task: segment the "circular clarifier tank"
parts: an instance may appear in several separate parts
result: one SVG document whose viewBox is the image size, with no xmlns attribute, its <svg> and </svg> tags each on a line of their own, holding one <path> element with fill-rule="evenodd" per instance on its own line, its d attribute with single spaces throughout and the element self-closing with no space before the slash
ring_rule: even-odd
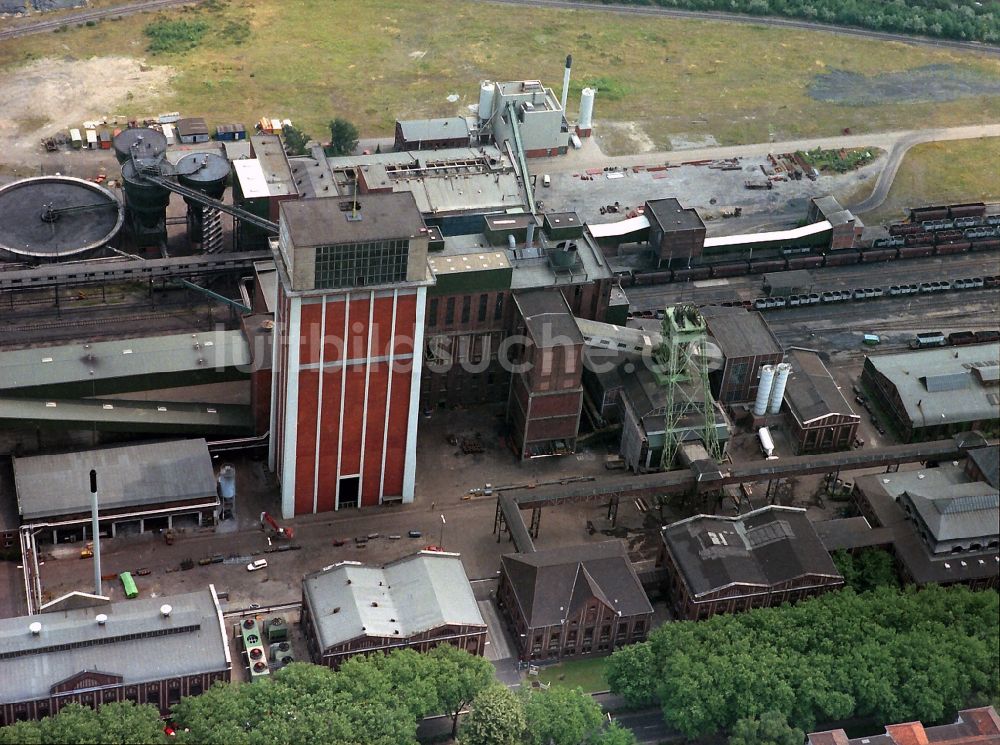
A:
<svg viewBox="0 0 1000 745">
<path fill-rule="evenodd" d="M 40 262 L 80 258 L 112 241 L 122 226 L 124 215 L 121 203 L 111 191 L 95 183 L 77 178 L 60 176 L 43 176 L 17 181 L 0 188 L 0 257 L 10 260 Z"/>
<path fill-rule="evenodd" d="M 192 153 L 185 156 L 178 161 L 175 167 L 178 179 L 181 184 L 201 192 L 215 199 L 221 199 L 225 191 L 227 181 L 230 171 L 229 161 L 220 155 L 212 153 Z"/>
</svg>

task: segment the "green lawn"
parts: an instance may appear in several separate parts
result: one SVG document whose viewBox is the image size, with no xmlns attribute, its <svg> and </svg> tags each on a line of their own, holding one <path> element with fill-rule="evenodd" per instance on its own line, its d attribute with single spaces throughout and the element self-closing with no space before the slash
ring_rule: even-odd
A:
<svg viewBox="0 0 1000 745">
<path fill-rule="evenodd" d="M 605 678 L 606 656 L 586 659 L 566 661 L 553 666 L 541 668 L 537 681 L 558 686 L 573 688 L 579 687 L 588 693 L 608 690 L 608 684 Z M 534 676 L 528 676 L 527 682 L 535 680 Z"/>
<path fill-rule="evenodd" d="M 1000 201 L 1000 180 L 997 176 L 997 165 L 1000 161 L 1000 141 L 996 138 L 987 138 L 980 140 L 963 140 L 918 145 L 908 151 L 894 180 L 887 199 L 878 209 L 862 216 L 867 223 L 904 218 L 907 209 L 913 206 L 977 201 L 994 202 Z"/>
<path fill-rule="evenodd" d="M 574 90 L 568 108 L 574 118 L 582 84 L 598 82 L 595 123 L 635 121 L 659 149 L 668 146 L 671 134 L 697 139 L 710 135 L 723 144 L 837 134 L 846 126 L 857 132 L 964 124 L 1000 120 L 1000 96 L 964 98 L 949 104 L 920 103 L 843 106 L 810 99 L 806 89 L 815 74 L 834 69 L 869 75 L 938 64 L 956 65 L 970 73 L 1000 81 L 1000 60 L 975 53 L 933 49 L 829 34 L 707 21 L 629 17 L 606 12 L 499 6 L 465 0 L 210 0 L 201 8 L 171 11 L 171 16 L 205 20 L 211 26 L 202 44 L 192 52 L 147 57 L 149 63 L 170 65 L 176 72 L 171 91 L 149 111 L 132 111 L 124 100 L 119 112 L 134 115 L 174 109 L 215 122 L 242 121 L 249 126 L 262 115 L 288 117 L 313 136 L 324 137 L 326 123 L 336 114 L 354 121 L 364 135 L 390 135 L 396 118 L 465 114 L 477 100 L 480 79 L 539 78 L 559 91 L 565 53 L 574 55 Z M 80 59 L 95 55 L 145 56 L 147 40 L 141 31 L 155 16 L 140 15 L 85 27 L 5 41 L 0 50 L 0 68 L 13 75 L 17 64 L 43 57 Z M 634 147 L 631 138 L 617 138 L 611 147 L 620 153 Z M 245 29 L 250 35 L 241 45 L 234 42 Z"/>
</svg>

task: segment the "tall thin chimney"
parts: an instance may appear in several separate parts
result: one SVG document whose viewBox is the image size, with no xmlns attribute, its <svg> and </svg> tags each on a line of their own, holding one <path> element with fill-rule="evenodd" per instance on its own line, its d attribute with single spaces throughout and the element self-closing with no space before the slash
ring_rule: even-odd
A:
<svg viewBox="0 0 1000 745">
<path fill-rule="evenodd" d="M 563 112 L 564 117 L 565 115 L 570 79 L 572 60 L 572 55 L 567 55 L 565 67 L 561 99 L 561 105 Z"/>
<path fill-rule="evenodd" d="M 90 478 L 91 504 L 94 571 L 95 590 L 95 594 L 102 596 L 100 540 L 97 487 L 97 477 L 96 470 L 91 469 L 89 474 Z"/>
</svg>

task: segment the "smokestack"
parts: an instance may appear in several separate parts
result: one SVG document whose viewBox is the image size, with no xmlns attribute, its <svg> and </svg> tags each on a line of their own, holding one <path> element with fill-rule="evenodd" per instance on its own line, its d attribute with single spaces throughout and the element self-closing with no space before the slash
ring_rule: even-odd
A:
<svg viewBox="0 0 1000 745">
<path fill-rule="evenodd" d="M 572 59 L 572 55 L 567 55 L 565 68 L 561 99 L 561 106 L 565 117 L 565 115 L 570 78 Z"/>
<path fill-rule="evenodd" d="M 101 568 L 100 540 L 97 487 L 97 477 L 96 470 L 91 469 L 89 474 L 90 480 L 93 544 L 94 577 L 95 585 L 95 594 L 102 595 Z"/>
</svg>

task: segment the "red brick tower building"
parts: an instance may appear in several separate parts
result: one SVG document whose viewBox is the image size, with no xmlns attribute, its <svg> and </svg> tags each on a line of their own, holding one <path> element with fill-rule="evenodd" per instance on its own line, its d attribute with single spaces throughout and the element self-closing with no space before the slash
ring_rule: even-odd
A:
<svg viewBox="0 0 1000 745">
<path fill-rule="evenodd" d="M 307 200 L 282 203 L 275 257 L 279 277 L 276 313 L 269 464 L 281 483 L 283 517 L 413 499 L 421 364 L 424 322 L 427 285 L 433 284 L 427 269 L 428 234 L 411 193 L 405 192 Z"/>
</svg>

